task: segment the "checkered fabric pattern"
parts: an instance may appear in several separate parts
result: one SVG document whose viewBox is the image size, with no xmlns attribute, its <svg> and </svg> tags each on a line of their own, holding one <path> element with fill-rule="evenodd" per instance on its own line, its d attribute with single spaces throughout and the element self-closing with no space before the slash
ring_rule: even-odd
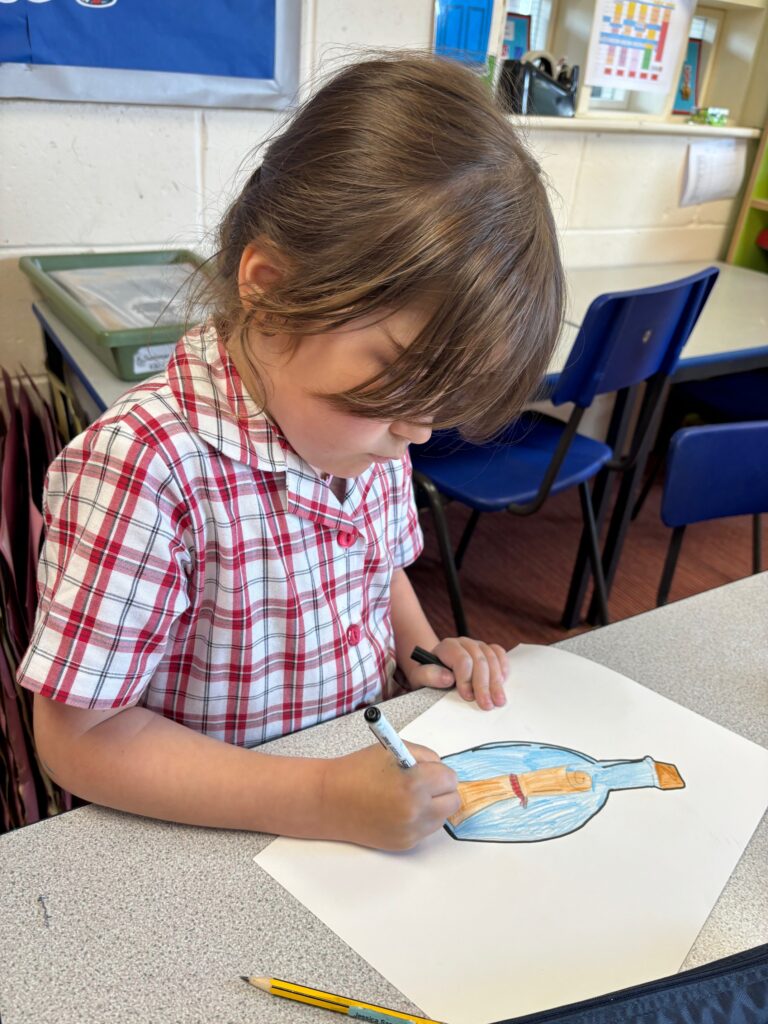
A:
<svg viewBox="0 0 768 1024">
<path fill-rule="evenodd" d="M 135 387 L 60 454 L 48 471 L 45 499 L 46 540 L 38 568 L 39 607 L 32 642 L 18 673 L 19 684 L 43 695 L 82 708 L 103 709 L 141 704 L 191 728 L 232 743 L 251 746 L 356 709 L 392 693 L 395 665 L 390 610 L 390 583 L 393 570 L 415 560 L 423 543 L 412 493 L 410 459 L 376 465 L 349 483 L 342 502 L 292 447 L 248 395 L 213 326 L 193 330 L 179 342 L 164 373 Z"/>
</svg>

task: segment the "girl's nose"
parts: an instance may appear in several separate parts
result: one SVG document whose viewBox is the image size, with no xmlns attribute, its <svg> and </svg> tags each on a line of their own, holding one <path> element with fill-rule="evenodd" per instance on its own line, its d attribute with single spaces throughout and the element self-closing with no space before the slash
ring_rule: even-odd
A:
<svg viewBox="0 0 768 1024">
<path fill-rule="evenodd" d="M 432 428 L 430 424 L 422 422 L 400 421 L 395 421 L 390 427 L 390 432 L 399 438 L 403 439 L 409 443 L 420 444 L 424 443 L 430 439 L 432 432 Z"/>
</svg>

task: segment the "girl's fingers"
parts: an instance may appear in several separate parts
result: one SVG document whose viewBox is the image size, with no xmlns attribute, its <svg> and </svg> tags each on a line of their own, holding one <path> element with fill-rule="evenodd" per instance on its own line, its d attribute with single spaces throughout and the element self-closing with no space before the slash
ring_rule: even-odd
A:
<svg viewBox="0 0 768 1024">
<path fill-rule="evenodd" d="M 473 674 L 473 660 L 471 654 L 458 639 L 452 638 L 446 641 L 446 649 L 442 658 L 450 667 L 455 677 L 457 691 L 462 698 L 470 702 L 473 698 L 472 678 Z"/>
<path fill-rule="evenodd" d="M 504 690 L 504 675 L 495 651 L 490 645 L 483 645 L 484 653 L 489 665 L 489 671 L 490 685 L 489 690 L 493 706 L 500 707 L 506 703 L 506 696 Z"/>
<path fill-rule="evenodd" d="M 502 679 L 505 681 L 508 673 L 508 661 L 506 652 L 503 647 L 497 644 L 491 644 L 491 649 L 495 655 L 498 663 Z"/>
<path fill-rule="evenodd" d="M 484 645 L 475 643 L 472 648 L 471 653 L 473 663 L 471 684 L 475 699 L 480 707 L 486 710 L 491 709 L 494 705 L 490 690 L 491 680 L 491 668 L 483 649 Z"/>
<path fill-rule="evenodd" d="M 411 671 L 410 678 L 411 684 L 413 688 L 418 688 L 427 687 L 431 688 L 446 689 L 450 687 L 454 684 L 454 675 L 450 670 L 434 665 L 417 666 L 419 667 Z"/>
<path fill-rule="evenodd" d="M 403 741 L 410 752 L 416 759 L 418 763 L 435 762 L 440 762 L 440 756 L 433 750 L 420 744 L 412 743 L 407 741 Z"/>
<path fill-rule="evenodd" d="M 457 791 L 437 797 L 432 800 L 430 812 L 434 816 L 435 822 L 435 829 L 443 825 L 446 820 L 460 809 L 461 805 L 461 800 Z"/>
<path fill-rule="evenodd" d="M 482 709 L 489 710 L 506 704 L 504 685 L 507 672 L 507 660 L 506 653 L 500 645 L 491 645 L 464 637 L 446 639 L 441 645 L 440 657 L 450 666 L 455 678 L 457 691 L 462 698 L 468 701 L 475 700 Z M 441 685 L 435 681 L 427 685 Z"/>
</svg>

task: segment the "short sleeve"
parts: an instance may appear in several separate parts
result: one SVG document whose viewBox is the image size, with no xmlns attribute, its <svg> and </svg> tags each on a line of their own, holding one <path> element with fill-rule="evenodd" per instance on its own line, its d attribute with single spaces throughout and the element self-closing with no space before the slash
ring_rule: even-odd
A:
<svg viewBox="0 0 768 1024">
<path fill-rule="evenodd" d="M 394 569 L 406 567 L 414 562 L 422 552 L 424 545 L 423 535 L 419 520 L 412 480 L 412 470 L 410 457 L 407 453 L 402 462 L 402 474 L 397 499 L 397 512 L 399 528 L 396 533 L 397 539 L 393 556 Z"/>
<path fill-rule="evenodd" d="M 173 474 L 152 448 L 121 423 L 97 424 L 65 448 L 48 470 L 44 501 L 46 536 L 38 567 L 38 607 L 32 639 L 18 671 L 18 684 L 44 696 L 79 707 L 97 709 L 131 706 L 138 703 L 169 643 L 174 622 L 187 609 L 187 575 L 191 561 L 183 540 L 184 513 Z"/>
</svg>

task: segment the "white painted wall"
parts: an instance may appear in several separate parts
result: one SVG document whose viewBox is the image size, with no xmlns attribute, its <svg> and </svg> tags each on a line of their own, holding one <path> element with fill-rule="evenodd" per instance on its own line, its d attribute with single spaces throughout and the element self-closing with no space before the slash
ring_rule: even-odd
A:
<svg viewBox="0 0 768 1024">
<path fill-rule="evenodd" d="M 35 376 L 43 371 L 43 352 L 39 329 L 29 307 L 34 293 L 17 266 L 20 256 L 31 254 L 188 246 L 202 250 L 237 183 L 239 164 L 274 125 L 276 116 L 269 112 L 8 100 L 0 102 L 0 364 L 15 374 L 22 364 Z M 677 205 L 688 139 L 679 136 L 621 135 L 533 130 L 529 139 L 551 180 L 558 221 L 562 229 L 566 262 L 575 266 L 717 258 L 724 254 L 734 201 L 681 209 Z M 386 6 L 360 0 L 303 0 L 302 77 L 305 86 L 326 61 L 351 59 L 359 47 L 430 47 L 433 0 L 391 0 Z"/>
</svg>

